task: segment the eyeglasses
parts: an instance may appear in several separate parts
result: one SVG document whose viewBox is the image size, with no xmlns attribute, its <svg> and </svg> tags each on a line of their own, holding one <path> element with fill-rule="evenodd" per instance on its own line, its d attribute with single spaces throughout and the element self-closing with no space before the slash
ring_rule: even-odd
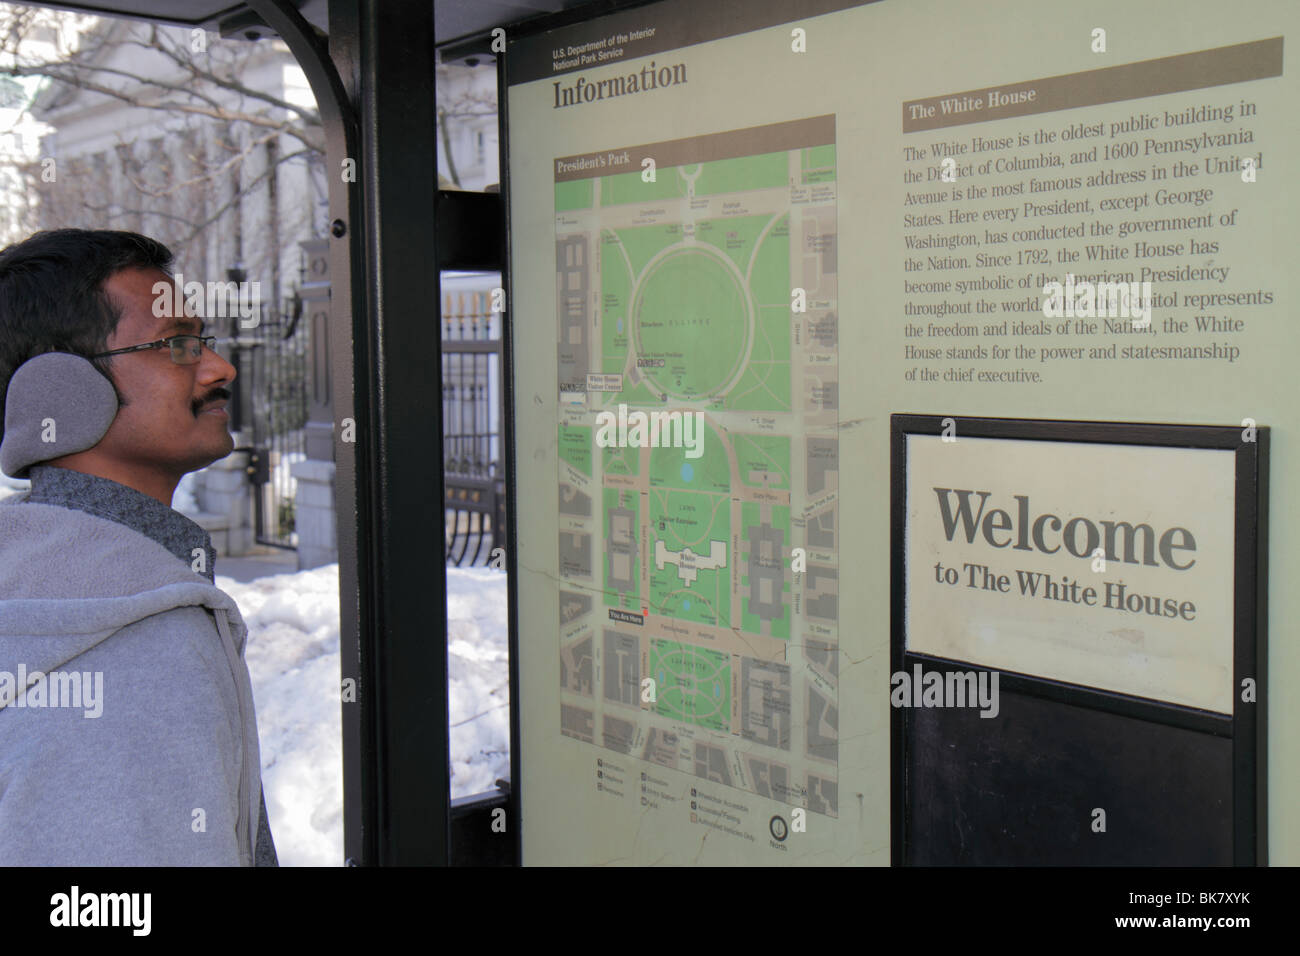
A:
<svg viewBox="0 0 1300 956">
<path fill-rule="evenodd" d="M 103 357 L 139 351 L 158 349 L 165 346 L 169 348 L 172 361 L 179 365 L 188 365 L 197 364 L 200 360 L 203 346 L 214 349 L 218 336 L 178 335 L 139 345 L 117 349 L 91 356 L 91 358 Z"/>
</svg>

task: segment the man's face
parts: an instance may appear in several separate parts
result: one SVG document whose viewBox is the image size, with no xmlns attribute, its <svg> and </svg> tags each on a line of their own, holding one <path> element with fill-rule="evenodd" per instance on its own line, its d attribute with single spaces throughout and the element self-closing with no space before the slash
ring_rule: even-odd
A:
<svg viewBox="0 0 1300 956">
<path fill-rule="evenodd" d="M 110 357 L 112 376 L 124 403 L 95 450 L 132 468 L 147 468 L 176 479 L 228 455 L 234 449 L 225 408 L 237 370 L 214 351 L 204 348 L 196 365 L 177 365 L 166 347 Z M 123 313 L 104 350 L 142 344 L 180 334 L 205 334 L 200 318 L 185 315 L 183 308 L 172 311 L 172 304 L 185 302 L 181 294 L 165 294 L 155 316 L 155 283 L 166 283 L 175 290 L 175 282 L 159 269 L 128 268 L 117 272 L 106 281 L 104 289 Z"/>
</svg>

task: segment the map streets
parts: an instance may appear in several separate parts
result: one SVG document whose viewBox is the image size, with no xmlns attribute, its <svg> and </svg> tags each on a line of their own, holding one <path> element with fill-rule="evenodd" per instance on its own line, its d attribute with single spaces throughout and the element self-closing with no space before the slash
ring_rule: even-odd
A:
<svg viewBox="0 0 1300 956">
<path fill-rule="evenodd" d="M 838 281 L 834 117 L 819 118 L 555 160 L 555 196 L 559 419 L 560 733 L 635 759 L 665 783 L 626 795 L 648 809 L 672 805 L 694 777 L 832 817 L 838 814 Z M 630 172 L 611 170 L 607 157 L 631 154 Z M 732 825 L 694 806 L 697 820 Z M 797 574 L 790 565 L 795 547 L 804 550 Z"/>
</svg>

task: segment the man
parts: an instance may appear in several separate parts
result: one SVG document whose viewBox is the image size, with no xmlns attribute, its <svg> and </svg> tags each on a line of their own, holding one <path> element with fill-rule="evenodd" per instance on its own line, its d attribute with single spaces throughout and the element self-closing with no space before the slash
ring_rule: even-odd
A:
<svg viewBox="0 0 1300 956">
<path fill-rule="evenodd" d="M 215 552 L 204 529 L 169 507 L 179 478 L 232 452 L 225 407 L 236 370 L 216 353 L 198 317 L 174 313 L 171 303 L 183 301 L 169 275 L 172 254 L 158 242 L 129 232 L 59 230 L 37 234 L 0 252 L 0 466 L 9 476 L 31 478 L 31 493 L 0 500 L 0 863 L 12 865 L 277 865 L 261 788 L 256 719 L 243 649 L 247 631 L 234 600 L 213 585 Z"/>
</svg>

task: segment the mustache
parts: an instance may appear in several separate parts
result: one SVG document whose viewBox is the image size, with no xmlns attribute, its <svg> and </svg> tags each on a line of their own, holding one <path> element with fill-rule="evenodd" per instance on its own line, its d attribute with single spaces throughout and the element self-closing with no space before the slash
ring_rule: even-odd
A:
<svg viewBox="0 0 1300 956">
<path fill-rule="evenodd" d="M 228 402 L 232 396 L 230 391 L 222 387 L 218 387 L 212 391 L 200 401 L 193 403 L 193 413 L 197 416 L 204 406 L 208 405 L 216 401 L 224 400 Z"/>
</svg>

